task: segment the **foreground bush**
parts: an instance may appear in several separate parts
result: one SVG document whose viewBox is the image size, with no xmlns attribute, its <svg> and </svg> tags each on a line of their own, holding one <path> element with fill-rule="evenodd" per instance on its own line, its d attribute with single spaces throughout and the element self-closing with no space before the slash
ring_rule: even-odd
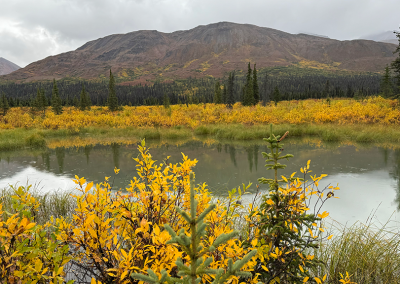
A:
<svg viewBox="0 0 400 284">
<path fill-rule="evenodd" d="M 68 264 L 69 278 L 73 277 L 81 283 L 125 283 L 162 282 L 205 283 L 222 281 L 228 283 L 295 283 L 333 281 L 337 275 L 315 273 L 322 263 L 316 259 L 312 252 L 322 240 L 329 238 L 324 232 L 322 221 L 329 213 L 320 211 L 324 202 L 334 195 L 334 187 L 319 189 L 318 184 L 322 177 L 311 176 L 311 182 L 304 180 L 310 172 L 309 165 L 301 169 L 304 177 L 298 178 L 293 175 L 278 179 L 278 169 L 285 167 L 278 161 L 291 156 L 281 154 L 282 141 L 285 137 L 272 135 L 267 139 L 271 153 L 264 153 L 268 162 L 267 166 L 274 170 L 274 178 L 259 180 L 270 185 L 269 192 L 262 197 L 261 204 L 257 205 L 255 201 L 247 207 L 237 202 L 249 187 L 238 188 L 239 195 L 230 194 L 227 202 L 218 202 L 210 206 L 212 200 L 206 184 L 194 185 L 190 180 L 190 175 L 197 161 L 188 159 L 184 154 L 181 164 L 168 164 L 168 158 L 160 163 L 153 160 L 143 141 L 139 148 L 140 155 L 136 158 L 138 178 L 134 178 L 125 192 L 113 190 L 108 177 L 101 183 L 96 185 L 76 176 L 75 181 L 81 194 L 74 195 L 77 207 L 69 214 L 60 214 L 57 219 L 40 226 L 33 224 L 39 204 L 29 193 L 29 189 L 19 188 L 16 195 L 18 212 L 10 216 L 2 211 L 0 223 L 9 227 L 0 227 L 1 246 L 0 253 L 8 257 L 3 266 L 1 281 L 31 283 L 61 283 L 65 275 L 64 268 Z M 318 211 L 310 212 L 310 201 L 314 195 L 319 203 Z M 241 229 L 238 238 L 234 229 L 239 225 Z M 350 283 L 346 275 L 341 282 Z M 45 254 L 49 257 L 38 262 Z"/>
<path fill-rule="evenodd" d="M 50 220 L 42 225 L 35 224 L 37 210 L 40 205 L 32 196 L 29 192 L 30 187 L 25 188 L 21 186 L 13 190 L 12 194 L 12 209 L 17 213 L 12 213 L 3 210 L 3 204 L 0 202 L 0 277 L 1 283 L 64 283 L 65 272 L 63 270 L 65 265 L 69 262 L 71 258 L 68 254 L 69 249 L 68 245 L 57 240 L 57 236 L 59 229 Z"/>
</svg>

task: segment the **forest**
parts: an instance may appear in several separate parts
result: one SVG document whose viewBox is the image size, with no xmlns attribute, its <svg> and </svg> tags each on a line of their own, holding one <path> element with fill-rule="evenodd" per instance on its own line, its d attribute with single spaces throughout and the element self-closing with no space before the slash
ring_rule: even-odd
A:
<svg viewBox="0 0 400 284">
<path fill-rule="evenodd" d="M 382 74 L 371 73 L 331 72 L 322 70 L 306 69 L 293 66 L 289 67 L 277 67 L 257 70 L 257 83 L 259 91 L 259 100 L 265 103 L 273 99 L 274 93 L 278 90 L 280 100 L 300 100 L 312 98 L 316 99 L 325 98 L 341 98 L 366 97 L 380 93 L 381 89 Z M 219 83 L 223 91 L 229 80 L 228 73 L 222 78 L 217 79 L 212 77 L 179 79 L 167 82 L 151 82 L 145 85 L 127 85 L 115 84 L 115 91 L 119 104 L 136 106 L 141 105 L 161 105 L 167 95 L 170 104 L 212 103 L 214 99 L 215 85 Z M 107 105 L 107 98 L 109 94 L 108 80 L 100 81 L 89 81 L 66 78 L 57 81 L 61 101 L 63 106 L 78 106 L 83 85 L 92 105 L 102 106 Z M 50 105 L 53 86 L 53 81 L 24 83 L 4 82 L 0 85 L 0 93 L 6 97 L 10 106 L 32 106 L 39 88 L 47 100 L 47 105 Z M 234 102 L 243 102 L 247 78 L 245 72 L 239 70 L 230 73 L 234 75 L 232 85 L 232 93 Z M 390 78 L 392 86 L 395 79 Z M 119 77 L 115 81 L 119 84 Z"/>
</svg>

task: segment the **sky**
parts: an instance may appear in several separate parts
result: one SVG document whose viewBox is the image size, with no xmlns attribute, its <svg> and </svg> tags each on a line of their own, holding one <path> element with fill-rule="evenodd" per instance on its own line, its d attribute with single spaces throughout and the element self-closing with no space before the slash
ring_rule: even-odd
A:
<svg viewBox="0 0 400 284">
<path fill-rule="evenodd" d="M 349 40 L 400 29 L 400 0 L 394 0 L 0 0 L 0 56 L 22 67 L 50 56 L 77 49 L 85 43 L 112 34 L 126 33 L 139 30 L 155 30 L 166 32 L 191 29 L 197 26 L 224 21 L 243 23 L 272 28 L 295 34 L 300 33 L 309 33 L 322 35 L 341 40 Z"/>
</svg>

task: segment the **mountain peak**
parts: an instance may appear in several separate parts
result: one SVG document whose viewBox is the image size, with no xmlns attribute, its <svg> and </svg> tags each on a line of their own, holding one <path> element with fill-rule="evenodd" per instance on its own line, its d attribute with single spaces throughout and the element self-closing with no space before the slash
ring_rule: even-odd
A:
<svg viewBox="0 0 400 284">
<path fill-rule="evenodd" d="M 0 75 L 5 75 L 17 70 L 21 68 L 17 65 L 13 63 L 2 57 L 0 57 Z"/>
</svg>

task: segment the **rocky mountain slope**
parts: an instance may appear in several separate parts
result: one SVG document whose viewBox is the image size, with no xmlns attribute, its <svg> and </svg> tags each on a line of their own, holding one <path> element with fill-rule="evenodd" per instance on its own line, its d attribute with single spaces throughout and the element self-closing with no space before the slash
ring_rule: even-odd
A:
<svg viewBox="0 0 400 284">
<path fill-rule="evenodd" d="M 17 65 L 1 57 L 0 58 L 0 75 L 5 75 L 17 70 L 21 68 Z"/>
<path fill-rule="evenodd" d="M 212 76 L 219 77 L 229 71 L 247 68 L 247 62 L 257 63 L 257 68 L 296 65 L 300 67 L 306 67 L 337 70 L 368 71 L 374 72 L 380 71 L 395 58 L 393 52 L 397 45 L 367 40 L 359 40 L 343 41 L 303 34 L 296 35 L 268 28 L 245 24 L 239 24 L 227 22 L 204 25 L 188 30 L 168 33 L 146 30 L 122 34 L 111 35 L 88 42 L 74 51 L 68 52 L 54 56 L 47 57 L 0 79 L 28 81 L 68 77 L 78 77 L 88 79 L 105 78 L 111 67 L 113 72 L 119 79 L 133 84 L 157 79 L 163 81 L 179 78 Z"/>
</svg>

